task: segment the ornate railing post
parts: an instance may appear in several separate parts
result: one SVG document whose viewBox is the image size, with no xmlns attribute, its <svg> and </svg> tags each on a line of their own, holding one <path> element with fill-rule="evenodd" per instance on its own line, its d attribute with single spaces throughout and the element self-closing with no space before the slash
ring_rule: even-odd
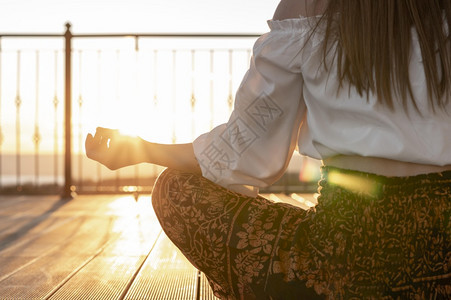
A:
<svg viewBox="0 0 451 300">
<path fill-rule="evenodd" d="M 21 173 L 21 130 L 20 109 L 22 104 L 22 100 L 20 95 L 21 91 L 20 82 L 21 84 L 21 54 L 20 49 L 17 53 L 17 66 L 16 89 L 16 96 L 14 101 L 16 108 L 16 189 L 18 192 L 22 192 Z"/>
<path fill-rule="evenodd" d="M 72 152 L 71 143 L 72 136 L 71 119 L 71 78 L 72 38 L 72 34 L 70 30 L 71 24 L 66 22 L 66 30 L 64 35 L 65 41 L 65 148 L 64 153 L 65 157 L 64 176 L 64 185 L 62 195 L 62 199 L 72 199 L 72 171 L 71 156 Z"/>
</svg>

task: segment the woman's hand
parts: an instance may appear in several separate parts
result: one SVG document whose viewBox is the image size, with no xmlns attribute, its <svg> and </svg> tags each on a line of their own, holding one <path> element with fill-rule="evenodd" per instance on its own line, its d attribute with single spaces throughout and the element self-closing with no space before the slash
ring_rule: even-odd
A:
<svg viewBox="0 0 451 300">
<path fill-rule="evenodd" d="M 201 170 L 194 153 L 192 143 L 184 144 L 160 144 L 148 142 L 138 137 L 133 137 L 122 135 L 116 130 L 98 127 L 96 131 L 95 135 L 88 134 L 85 143 L 86 153 L 89 158 L 99 162 L 112 170 L 140 163 L 150 163 L 162 166 L 193 173 L 201 174 Z"/>
<path fill-rule="evenodd" d="M 89 158 L 99 162 L 112 170 L 115 170 L 124 167 L 144 162 L 144 150 L 142 146 L 143 140 L 138 137 L 133 137 L 122 135 L 116 130 L 98 127 L 94 136 L 88 134 L 86 138 L 85 145 L 86 153 Z"/>
</svg>

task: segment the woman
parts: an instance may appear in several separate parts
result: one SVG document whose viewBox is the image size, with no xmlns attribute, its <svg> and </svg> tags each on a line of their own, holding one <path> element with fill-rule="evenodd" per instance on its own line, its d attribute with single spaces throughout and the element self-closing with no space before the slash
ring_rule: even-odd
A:
<svg viewBox="0 0 451 300">
<path fill-rule="evenodd" d="M 197 138 L 191 145 L 160 145 L 120 136 L 114 131 L 99 128 L 94 138 L 89 134 L 86 141 L 87 155 L 113 169 L 145 161 L 169 167 L 158 179 L 152 197 L 155 210 L 165 232 L 195 266 L 206 274 L 216 295 L 225 299 L 275 299 L 424 298 L 447 299 L 451 297 L 450 203 L 451 195 L 451 53 L 449 27 L 451 20 L 451 2 L 435 0 L 361 1 L 347 0 L 314 1 L 282 0 L 269 24 L 271 30 L 256 41 L 250 68 L 237 92 L 235 108 L 228 122 Z M 306 211 L 289 205 L 271 202 L 258 195 L 258 187 L 270 185 L 282 175 L 296 146 L 302 154 L 323 160 L 317 208 Z"/>
</svg>

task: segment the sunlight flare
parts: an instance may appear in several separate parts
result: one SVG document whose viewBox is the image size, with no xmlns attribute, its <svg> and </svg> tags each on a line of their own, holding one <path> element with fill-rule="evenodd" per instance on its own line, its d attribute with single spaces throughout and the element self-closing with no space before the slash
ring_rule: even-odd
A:
<svg viewBox="0 0 451 300">
<path fill-rule="evenodd" d="M 379 185 L 371 179 L 363 178 L 359 176 L 350 174 L 346 174 L 334 171 L 331 171 L 328 176 L 328 180 L 331 184 L 339 186 L 343 188 L 352 192 L 365 194 L 371 196 L 376 196 L 379 192 Z"/>
</svg>

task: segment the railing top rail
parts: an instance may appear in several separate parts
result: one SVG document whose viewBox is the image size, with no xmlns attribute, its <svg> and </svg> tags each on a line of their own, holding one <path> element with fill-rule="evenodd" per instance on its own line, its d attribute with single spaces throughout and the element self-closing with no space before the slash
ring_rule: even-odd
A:
<svg viewBox="0 0 451 300">
<path fill-rule="evenodd" d="M 60 38 L 64 37 L 64 34 L 39 34 L 21 33 L 15 33 L 11 34 L 7 33 L 0 33 L 0 38 L 6 37 L 9 38 L 43 38 L 52 37 L 50 38 L 56 37 L 60 37 Z"/>
<path fill-rule="evenodd" d="M 259 36 L 262 34 L 252 33 L 247 34 L 225 33 L 122 33 L 100 34 L 95 33 L 91 34 L 72 34 L 71 37 L 74 38 L 112 38 L 129 37 L 138 38 L 142 37 L 157 38 L 175 38 L 173 37 L 182 38 L 254 38 Z M 44 34 L 22 33 L 0 33 L 0 38 L 6 37 L 7 38 L 62 38 L 66 35 L 62 34 Z"/>
</svg>

